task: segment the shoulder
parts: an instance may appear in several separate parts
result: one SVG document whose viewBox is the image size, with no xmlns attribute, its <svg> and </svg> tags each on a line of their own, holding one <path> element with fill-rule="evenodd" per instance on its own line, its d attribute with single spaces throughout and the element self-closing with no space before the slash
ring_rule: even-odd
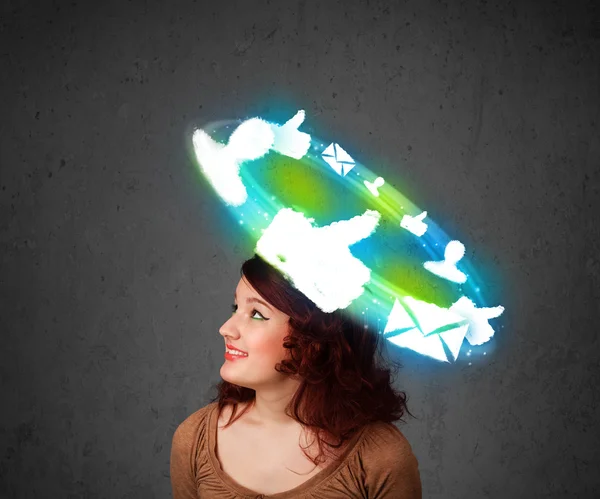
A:
<svg viewBox="0 0 600 499">
<path fill-rule="evenodd" d="M 186 417 L 177 427 L 174 433 L 173 440 L 173 448 L 182 450 L 189 449 L 198 444 L 206 437 L 206 433 L 209 417 L 211 413 L 216 407 L 216 401 L 203 407 Z"/>
<path fill-rule="evenodd" d="M 184 427 L 189 427 L 204 423 L 208 418 L 213 409 L 216 409 L 217 405 L 217 402 L 212 402 L 202 407 L 186 417 L 184 421 L 180 423 L 179 428 Z"/>
<path fill-rule="evenodd" d="M 392 423 L 380 422 L 373 422 L 368 425 L 365 431 L 364 443 L 366 448 L 377 451 L 378 454 L 387 455 L 407 454 L 412 453 L 412 447 L 403 433 Z"/>
<path fill-rule="evenodd" d="M 366 485 L 369 491 L 369 497 L 409 498 L 414 499 L 421 497 L 421 485 L 418 461 L 409 442 L 403 433 L 392 423 L 377 422 L 371 424 L 366 428 L 360 451 L 365 474 Z"/>
<path fill-rule="evenodd" d="M 173 498 L 196 497 L 197 488 L 196 479 L 198 469 L 206 459 L 205 453 L 201 452 L 207 437 L 208 418 L 217 403 L 212 403 L 194 412 L 178 425 L 173 435 L 170 456 L 170 474 L 173 494 Z"/>
</svg>

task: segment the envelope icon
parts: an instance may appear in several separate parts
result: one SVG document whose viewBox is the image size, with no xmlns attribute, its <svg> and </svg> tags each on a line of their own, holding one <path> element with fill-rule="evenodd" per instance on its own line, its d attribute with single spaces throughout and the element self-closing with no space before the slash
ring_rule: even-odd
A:
<svg viewBox="0 0 600 499">
<path fill-rule="evenodd" d="M 339 175 L 344 176 L 355 166 L 355 162 L 351 156 L 336 143 L 331 143 L 322 153 L 322 157 Z"/>
<path fill-rule="evenodd" d="M 448 358 L 444 349 L 444 343 L 450 352 L 455 362 L 469 327 L 468 321 L 464 317 L 453 311 L 406 296 L 402 301 L 396 299 L 383 334 L 385 338 L 396 345 L 400 346 L 445 362 L 449 362 Z"/>
<path fill-rule="evenodd" d="M 423 336 L 416 328 L 395 336 L 388 337 L 388 340 L 397 346 L 410 349 L 420 354 L 431 357 L 439 361 L 450 362 L 447 357 L 443 344 L 445 344 L 452 356 L 454 361 L 456 360 L 465 336 L 468 325 L 463 325 L 443 333 L 426 336 Z"/>
</svg>

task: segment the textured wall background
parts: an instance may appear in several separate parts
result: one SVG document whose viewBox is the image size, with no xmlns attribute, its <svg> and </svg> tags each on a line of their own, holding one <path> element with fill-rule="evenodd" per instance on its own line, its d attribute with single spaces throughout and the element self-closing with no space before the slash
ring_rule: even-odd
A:
<svg viewBox="0 0 600 499">
<path fill-rule="evenodd" d="M 223 208 L 199 176 L 187 152 L 190 125 L 217 119 L 261 115 L 286 119 L 302 108 L 324 135 L 350 145 L 358 158 L 429 212 L 445 231 L 465 242 L 474 263 L 499 278 L 486 283 L 489 302 L 507 307 L 485 361 L 444 365 L 404 350 L 395 352 L 405 365 L 397 385 L 407 391 L 413 419 L 401 427 L 418 456 L 426 498 L 591 498 L 600 495 L 598 414 L 600 293 L 600 205 L 600 12 L 595 1 L 513 2 L 362 1 L 314 2 L 171 1 L 33 2 L 3 1 L 0 25 L 1 94 L 0 147 L 1 338 L 0 491 L 1 498 L 170 498 L 169 451 L 175 426 L 213 397 L 224 350 L 217 330 L 227 317 L 244 254 L 222 244 L 213 215 Z"/>
</svg>

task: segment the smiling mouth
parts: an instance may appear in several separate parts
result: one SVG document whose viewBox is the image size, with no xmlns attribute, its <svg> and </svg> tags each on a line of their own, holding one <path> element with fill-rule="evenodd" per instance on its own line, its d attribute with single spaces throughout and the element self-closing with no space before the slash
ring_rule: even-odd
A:
<svg viewBox="0 0 600 499">
<path fill-rule="evenodd" d="M 244 358 L 248 357 L 248 354 L 243 354 L 233 353 L 229 351 L 226 350 L 225 355 L 226 358 L 232 358 L 236 359 L 240 358 Z"/>
</svg>

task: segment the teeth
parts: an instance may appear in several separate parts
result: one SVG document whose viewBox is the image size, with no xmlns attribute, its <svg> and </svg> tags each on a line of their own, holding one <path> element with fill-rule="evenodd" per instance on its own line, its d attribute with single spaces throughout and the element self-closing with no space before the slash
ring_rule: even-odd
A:
<svg viewBox="0 0 600 499">
<path fill-rule="evenodd" d="M 248 354 L 243 353 L 236 351 L 231 350 L 226 348 L 227 353 L 229 353 L 233 355 L 243 356 L 247 356 Z"/>
</svg>

